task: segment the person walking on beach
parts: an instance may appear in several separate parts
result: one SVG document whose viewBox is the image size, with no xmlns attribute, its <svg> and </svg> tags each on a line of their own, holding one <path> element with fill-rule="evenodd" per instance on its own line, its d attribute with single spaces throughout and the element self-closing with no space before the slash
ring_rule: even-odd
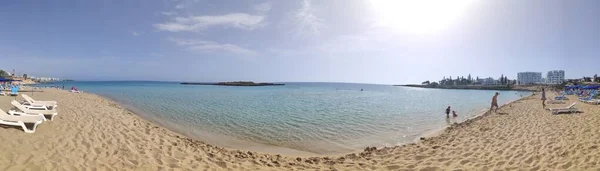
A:
<svg viewBox="0 0 600 171">
<path fill-rule="evenodd" d="M 546 98 L 546 94 L 544 88 L 542 88 L 542 92 L 541 97 L 543 107 L 545 110 L 546 105 L 545 104 Z"/>
<path fill-rule="evenodd" d="M 497 98 L 499 94 L 500 93 L 496 92 L 492 99 L 490 111 L 490 113 L 495 106 L 496 108 L 494 111 L 494 113 L 496 113 L 498 108 L 499 108 L 497 101 Z"/>
<path fill-rule="evenodd" d="M 447 118 L 451 118 L 448 116 L 450 116 L 451 106 L 448 106 L 446 110 Z"/>
</svg>

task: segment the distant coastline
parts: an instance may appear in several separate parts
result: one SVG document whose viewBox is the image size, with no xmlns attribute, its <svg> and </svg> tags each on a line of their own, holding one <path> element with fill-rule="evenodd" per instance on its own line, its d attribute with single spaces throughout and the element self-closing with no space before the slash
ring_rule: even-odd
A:
<svg viewBox="0 0 600 171">
<path fill-rule="evenodd" d="M 532 86 L 511 85 L 421 85 L 411 84 L 408 84 L 404 85 L 393 85 L 396 86 L 412 87 L 425 88 L 446 89 L 462 89 L 483 90 L 490 90 L 509 91 L 537 91 L 539 88 L 539 86 L 531 85 Z"/>
<path fill-rule="evenodd" d="M 224 82 L 210 83 L 192 82 L 184 82 L 179 84 L 188 85 L 208 85 L 227 86 L 282 86 L 286 84 L 270 83 L 256 83 L 248 81 L 237 81 L 233 82 Z"/>
</svg>

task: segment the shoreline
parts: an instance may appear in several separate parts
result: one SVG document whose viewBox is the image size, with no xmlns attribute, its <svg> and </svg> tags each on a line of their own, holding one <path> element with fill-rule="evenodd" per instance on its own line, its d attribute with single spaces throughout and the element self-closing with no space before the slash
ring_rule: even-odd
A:
<svg viewBox="0 0 600 171">
<path fill-rule="evenodd" d="M 217 146 L 223 147 L 229 150 L 234 150 L 253 151 L 257 152 L 270 154 L 274 155 L 299 156 L 308 157 L 323 156 L 327 155 L 321 155 L 314 153 L 278 146 L 270 145 L 247 141 L 241 140 L 234 137 L 230 137 L 228 136 L 211 134 L 206 132 L 196 133 L 209 138 L 200 139 L 194 137 L 199 137 L 200 135 L 191 135 L 195 133 L 183 130 L 183 128 L 175 126 L 169 126 L 173 124 L 162 122 L 158 119 L 152 117 L 147 114 L 139 109 L 131 105 L 127 104 L 106 96 L 90 93 L 88 94 L 93 94 L 114 102 L 126 110 L 137 116 L 141 119 L 145 120 L 162 128 L 189 138 Z M 241 145 L 235 147 L 230 144 L 243 144 L 248 147 L 242 148 L 235 148 L 241 146 Z M 209 140 L 213 138 L 216 140 Z"/>
<path fill-rule="evenodd" d="M 0 132 L 0 148 L 3 152 L 0 156 L 0 164 L 4 170 L 23 170 L 27 168 L 35 170 L 50 170 L 64 168 L 79 170 L 87 168 L 106 168 L 114 170 L 365 170 L 485 170 L 489 169 L 518 170 L 600 170 L 600 146 L 600 125 L 600 106 L 578 103 L 577 107 L 584 113 L 553 115 L 539 104 L 539 95 L 527 96 L 502 105 L 499 109 L 499 114 L 483 114 L 445 128 L 437 134 L 415 143 L 390 146 L 381 148 L 368 147 L 361 152 L 322 156 L 291 156 L 225 148 L 189 138 L 159 125 L 127 109 L 122 105 L 105 97 L 90 93 L 70 93 L 64 90 L 44 89 L 44 92 L 35 94 L 34 99 L 45 100 L 56 100 L 59 104 L 57 117 L 52 121 L 42 123 L 32 135 L 11 127 L 2 128 Z M 11 108 L 10 102 L 13 98 L 0 98 L 0 108 L 7 110 Z M 578 101 L 574 96 L 570 96 L 566 104 Z M 548 108 L 561 107 L 565 104 L 549 104 Z"/>
<path fill-rule="evenodd" d="M 92 93 L 86 92 L 84 93 L 92 94 L 113 102 L 129 112 L 140 118 L 176 134 L 199 141 L 232 150 L 237 150 L 250 151 L 272 155 L 281 155 L 299 157 L 328 157 L 339 156 L 363 152 L 363 149 L 358 149 L 347 152 L 324 154 L 320 154 L 281 146 L 265 144 L 243 140 L 234 137 L 214 134 L 206 132 L 198 131 L 194 132 L 189 130 L 185 130 L 179 126 L 162 122 L 160 119 L 154 118 L 134 106 L 111 97 Z M 429 130 L 419 134 L 411 142 L 395 143 L 397 145 L 387 146 L 367 146 L 364 148 L 389 148 L 406 145 L 414 143 L 419 143 L 423 137 L 428 138 L 441 134 L 448 128 L 458 124 L 460 124 L 479 117 L 483 117 L 487 112 L 479 112 L 474 115 L 459 122 L 455 122 L 451 125 L 446 125 L 437 129 Z M 506 102 L 498 108 L 500 109 L 513 102 L 514 102 L 530 96 L 525 96 L 518 99 Z"/>
<path fill-rule="evenodd" d="M 504 85 L 500 86 L 494 85 L 494 86 L 472 85 L 448 86 L 443 86 L 439 85 L 437 86 L 425 85 L 421 85 L 407 84 L 405 85 L 394 85 L 392 86 L 411 87 L 416 88 L 437 89 L 445 89 L 466 90 L 486 90 L 507 91 L 537 91 L 538 87 L 537 85 L 535 86 L 531 86 L 509 85 Z"/>
<path fill-rule="evenodd" d="M 434 137 L 438 136 L 451 127 L 462 124 L 471 120 L 481 119 L 480 118 L 480 117 L 484 117 L 489 114 L 491 114 L 489 110 L 490 109 L 485 108 L 475 114 L 475 115 L 471 116 L 460 122 L 455 122 L 450 125 L 446 125 L 446 126 L 440 128 L 427 131 L 422 134 L 414 139 L 413 141 L 414 143 L 418 143 L 422 141 L 425 139 Z M 518 99 L 509 101 L 499 106 L 498 109 L 499 110 L 506 106 L 506 105 L 510 105 L 515 102 L 525 99 L 525 98 L 533 96 L 534 95 L 528 95 L 530 96 L 525 96 Z M 482 110 L 484 110 L 486 111 L 482 111 Z"/>
</svg>

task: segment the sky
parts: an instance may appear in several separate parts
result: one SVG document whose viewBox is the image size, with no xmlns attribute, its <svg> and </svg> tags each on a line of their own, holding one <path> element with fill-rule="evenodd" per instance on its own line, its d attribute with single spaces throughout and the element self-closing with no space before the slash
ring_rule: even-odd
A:
<svg viewBox="0 0 600 171">
<path fill-rule="evenodd" d="M 437 81 L 449 76 L 498 77 L 503 74 L 514 79 L 519 71 L 533 71 L 545 73 L 550 70 L 565 70 L 567 78 L 579 78 L 599 73 L 600 53 L 600 0 L 422 0 L 418 1 L 396 0 L 189 0 L 108 0 L 86 1 L 77 0 L 45 1 L 2 0 L 0 4 L 0 69 L 11 71 L 15 69 L 18 74 L 80 80 L 143 80 L 166 81 L 229 81 L 244 80 L 262 82 L 344 82 L 390 84 L 419 83 L 426 80 Z"/>
</svg>

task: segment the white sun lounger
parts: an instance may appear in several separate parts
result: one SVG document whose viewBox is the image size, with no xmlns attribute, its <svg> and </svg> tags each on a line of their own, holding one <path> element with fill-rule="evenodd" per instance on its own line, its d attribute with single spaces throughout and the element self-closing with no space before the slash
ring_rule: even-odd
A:
<svg viewBox="0 0 600 171">
<path fill-rule="evenodd" d="M 14 106 L 19 110 L 22 112 L 19 112 L 9 111 L 9 113 L 14 114 L 36 115 L 50 116 L 50 120 L 54 120 L 52 119 L 57 115 L 57 111 L 55 110 L 48 110 L 44 107 L 40 108 L 27 107 L 21 104 L 14 100 L 10 103 Z M 39 109 L 37 110 L 34 109 Z"/>
<path fill-rule="evenodd" d="M 592 100 L 583 101 L 586 103 L 595 105 L 599 105 L 600 103 L 600 99 L 590 99 Z"/>
<path fill-rule="evenodd" d="M 7 125 L 15 126 L 19 126 L 27 133 L 34 133 L 36 129 L 37 126 L 43 122 L 43 116 L 36 115 L 32 115 L 16 116 L 7 114 L 6 112 L 0 109 L 0 124 Z M 33 128 L 29 130 L 25 124 L 25 123 L 29 123 L 33 124 Z"/>
<path fill-rule="evenodd" d="M 25 94 L 20 95 L 25 99 L 25 102 L 22 104 L 26 106 L 41 107 L 39 106 L 45 107 L 49 110 L 52 110 L 56 108 L 57 106 L 57 102 L 55 101 L 37 101 L 33 99 L 27 95 Z"/>
<path fill-rule="evenodd" d="M 550 111 L 552 111 L 552 114 L 567 113 L 579 112 L 580 111 L 576 108 L 575 107 L 576 103 L 571 104 L 570 106 L 562 108 L 550 108 Z"/>
</svg>

